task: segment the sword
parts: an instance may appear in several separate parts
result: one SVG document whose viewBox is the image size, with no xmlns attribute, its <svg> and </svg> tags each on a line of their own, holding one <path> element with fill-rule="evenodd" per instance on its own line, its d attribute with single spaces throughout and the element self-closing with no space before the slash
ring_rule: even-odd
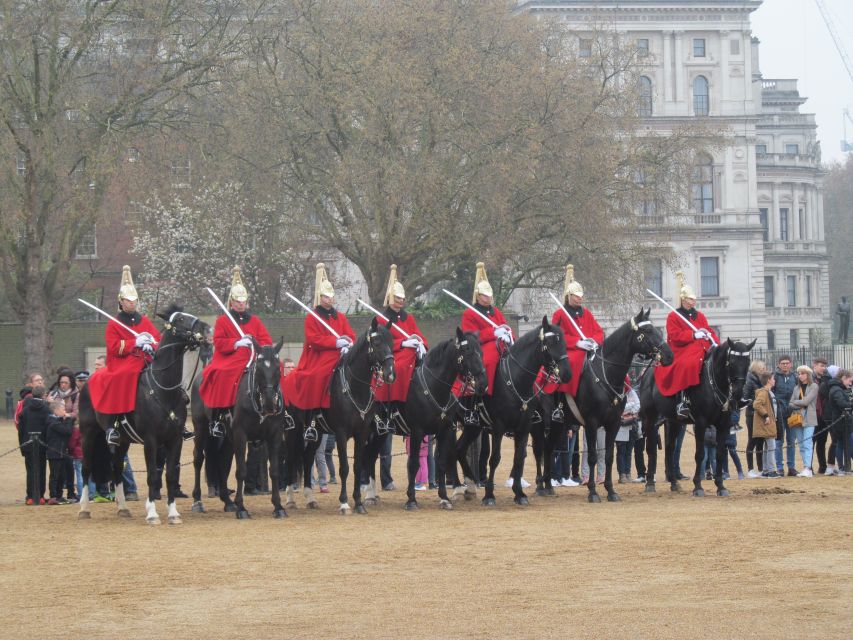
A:
<svg viewBox="0 0 853 640">
<path fill-rule="evenodd" d="M 92 304 L 82 299 L 78 299 L 78 301 L 109 319 L 113 321 L 126 330 L 131 333 L 134 337 L 138 337 L 140 333 L 132 329 L 126 325 L 110 314 L 104 311 Z M 156 342 L 153 344 L 157 344 Z"/>
<path fill-rule="evenodd" d="M 688 319 L 681 314 L 677 312 L 677 310 L 668 303 L 654 292 L 648 289 L 645 290 L 672 311 L 692 329 L 694 333 L 699 331 Z M 712 336 L 708 335 L 708 338 L 711 342 L 713 346 L 719 346 L 714 340 Z"/>
<path fill-rule="evenodd" d="M 219 298 L 211 288 L 205 287 L 208 292 L 214 299 L 223 311 L 237 331 L 241 338 L 245 337 L 245 334 L 242 330 L 239 325 Z M 246 368 L 248 368 L 254 358 L 254 343 L 250 345 L 251 352 L 249 360 L 247 363 Z"/>
<path fill-rule="evenodd" d="M 359 298 L 356 299 L 360 304 L 376 314 L 376 316 L 387 322 L 387 318 L 381 313 L 371 306 Z M 413 337 L 396 324 L 391 325 L 398 330 L 405 338 Z"/>
<path fill-rule="evenodd" d="M 587 339 L 574 319 L 568 312 L 565 308 L 563 304 L 559 302 L 559 301 L 553 293 L 549 291 L 549 294 L 554 301 L 559 307 L 563 311 L 564 315 L 568 318 L 580 336 L 583 340 L 587 340 Z"/>
<path fill-rule="evenodd" d="M 443 292 L 457 301 L 469 309 L 473 311 L 479 316 L 490 324 L 495 329 L 500 328 L 497 324 L 470 304 L 456 295 L 446 289 L 442 289 Z M 510 331 L 510 343 L 514 342 Z"/>
<path fill-rule="evenodd" d="M 287 296 L 305 310 L 318 321 L 331 333 L 337 338 L 341 337 L 339 333 L 337 332 L 327 323 L 315 312 L 309 307 L 300 300 L 288 292 L 284 292 Z"/>
</svg>

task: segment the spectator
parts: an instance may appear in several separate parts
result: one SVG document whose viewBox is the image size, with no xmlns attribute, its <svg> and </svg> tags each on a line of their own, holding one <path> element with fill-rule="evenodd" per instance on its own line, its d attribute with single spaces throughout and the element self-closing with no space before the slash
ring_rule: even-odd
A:
<svg viewBox="0 0 853 640">
<path fill-rule="evenodd" d="M 789 447 L 793 446 L 792 434 L 788 432 L 787 420 L 791 396 L 797 383 L 797 376 L 793 373 L 791 356 L 781 355 L 778 360 L 775 375 L 775 384 L 773 393 L 775 394 L 777 405 L 776 417 L 778 425 L 778 432 L 775 453 L 775 468 L 780 475 L 784 475 L 783 458 L 783 446 L 786 439 Z"/>
<path fill-rule="evenodd" d="M 818 402 L 821 404 L 824 417 L 825 429 L 824 434 L 829 434 L 830 442 L 826 456 L 826 468 L 823 475 L 833 475 L 837 469 L 835 454 L 837 449 L 836 432 L 832 427 L 832 420 L 828 420 L 827 417 L 831 412 L 827 406 L 829 387 L 829 383 L 837 374 L 840 369 L 837 365 L 829 365 L 826 370 L 826 374 L 819 386 L 818 397 Z"/>
<path fill-rule="evenodd" d="M 776 471 L 775 460 L 775 451 L 777 431 L 777 425 L 775 409 L 776 400 L 772 390 L 775 383 L 775 378 L 773 373 L 764 370 L 759 377 L 761 388 L 757 389 L 753 403 L 754 412 L 753 417 L 753 436 L 756 440 L 756 455 L 758 451 L 758 447 L 764 445 L 764 470 L 763 477 L 777 478 L 781 475 Z"/>
<path fill-rule="evenodd" d="M 835 433 L 837 442 L 836 455 L 837 466 L 831 473 L 828 466 L 826 475 L 837 475 L 842 476 L 849 472 L 845 467 L 847 460 L 845 456 L 849 456 L 850 450 L 849 437 L 846 443 L 844 435 L 846 425 L 849 434 L 849 426 L 844 424 L 850 420 L 850 413 L 853 408 L 853 400 L 850 395 L 850 388 L 853 381 L 853 372 L 846 369 L 840 369 L 837 373 L 827 384 L 827 400 L 824 406 L 825 419 Z"/>
<path fill-rule="evenodd" d="M 73 430 L 74 419 L 66 414 L 66 405 L 64 399 L 54 399 L 49 402 L 49 408 L 50 412 L 46 424 L 46 457 L 50 466 L 49 489 L 49 505 L 67 504 L 69 501 L 63 497 L 65 464 L 64 460 L 67 456 L 67 446 Z"/>
<path fill-rule="evenodd" d="M 618 482 L 620 484 L 631 482 L 631 456 L 636 437 L 640 404 L 639 398 L 635 390 L 631 388 L 626 397 L 626 404 L 621 417 L 621 426 L 616 438 Z"/>
<path fill-rule="evenodd" d="M 752 405 L 756 390 L 762 386 L 759 380 L 760 374 L 766 370 L 766 363 L 760 360 L 751 362 L 744 387 L 742 403 L 745 407 L 748 437 L 746 450 L 747 476 L 751 478 L 761 477 L 763 469 L 763 457 L 760 451 L 756 451 L 756 443 L 753 437 L 753 424 L 754 410 Z M 753 453 L 755 453 L 755 467 L 753 463 Z"/>
<path fill-rule="evenodd" d="M 419 448 L 419 465 L 417 473 L 415 477 L 415 491 L 422 491 L 427 489 L 428 481 L 428 464 L 427 459 L 428 445 L 428 441 L 425 436 L 421 442 Z M 409 455 L 411 450 L 411 438 L 407 436 L 403 439 L 405 440 L 406 454 Z"/>
<path fill-rule="evenodd" d="M 328 438 L 328 434 L 323 434 L 320 440 L 320 444 L 315 452 L 314 463 L 312 470 L 312 478 L 313 480 L 313 468 L 316 468 L 316 483 L 320 485 L 319 493 L 329 493 L 328 485 L 328 470 L 326 464 L 326 447 Z M 390 441 L 390 434 L 388 437 Z M 312 481 L 312 485 L 315 483 Z"/>
<path fill-rule="evenodd" d="M 713 477 L 716 472 L 716 427 L 713 425 L 708 425 L 705 431 L 703 444 L 704 446 L 704 455 L 702 468 L 705 472 L 705 480 L 713 480 Z"/>
<path fill-rule="evenodd" d="M 672 472 L 675 480 L 687 480 L 687 478 L 681 471 L 680 464 L 682 448 L 686 433 L 686 423 L 680 422 L 675 425 L 676 432 L 673 456 Z"/>
<path fill-rule="evenodd" d="M 25 399 L 31 396 L 32 389 L 36 386 L 44 386 L 44 380 L 41 374 L 37 373 L 32 373 L 27 376 L 25 386 L 19 391 L 19 400 L 16 407 L 14 415 L 14 421 L 17 428 L 19 424 L 19 417 L 23 407 Z"/>
<path fill-rule="evenodd" d="M 726 442 L 726 446 L 730 457 L 735 466 L 739 480 L 743 480 L 745 476 L 743 469 L 737 450 L 737 432 L 741 430 L 740 421 L 740 411 L 731 411 L 730 430 Z M 725 458 L 723 479 L 729 479 L 729 473 L 728 458 Z"/>
<path fill-rule="evenodd" d="M 825 394 L 821 394 L 821 389 L 830 378 L 827 372 L 827 362 L 824 358 L 818 357 L 813 359 L 813 377 L 814 381 L 818 386 L 818 396 L 815 404 L 817 417 L 817 421 L 813 443 L 813 450 L 817 455 L 819 468 L 817 473 L 822 474 L 827 470 L 826 449 L 827 438 L 829 430 L 823 418 L 823 404 L 825 400 Z M 834 462 L 834 453 L 832 459 Z"/>
<path fill-rule="evenodd" d="M 816 405 L 818 393 L 818 386 L 813 380 L 813 370 L 804 365 L 797 367 L 798 382 L 789 404 L 791 411 L 790 423 L 795 415 L 799 415 L 802 426 L 789 426 L 789 430 L 793 436 L 786 453 L 788 470 L 788 476 L 797 475 L 801 477 L 813 477 L 812 466 L 813 436 L 817 422 L 817 414 Z M 800 473 L 796 472 L 794 461 L 795 457 L 794 442 L 799 442 L 800 453 L 804 467 Z"/>
<path fill-rule="evenodd" d="M 72 419 L 72 423 L 76 422 L 79 395 L 73 371 L 67 367 L 62 366 L 58 370 L 57 380 L 52 386 L 48 396 L 48 401 L 60 400 L 64 402 L 66 416 Z M 69 493 L 69 502 L 75 493 L 73 462 L 70 456 L 66 455 L 61 458 L 61 463 L 64 467 L 62 476 Z M 60 498 L 62 493 L 60 490 Z"/>
<path fill-rule="evenodd" d="M 603 483 L 605 471 L 605 431 L 604 427 L 598 427 L 596 435 L 597 465 L 597 474 L 596 481 L 598 484 Z M 590 470 L 588 461 L 587 440 L 585 436 L 584 441 L 584 448 L 582 456 L 582 484 L 586 484 L 589 480 L 590 474 Z M 589 427 L 584 427 L 585 432 Z"/>
<path fill-rule="evenodd" d="M 635 440 L 634 445 L 634 459 L 637 472 L 636 476 L 633 480 L 634 483 L 645 483 L 646 479 L 647 469 L 644 456 L 646 447 L 646 436 L 643 427 L 642 422 L 638 420 L 637 423 Z"/>
<path fill-rule="evenodd" d="M 334 461 L 334 453 L 336 449 L 336 438 L 334 433 L 327 434 L 325 449 L 325 456 L 326 466 L 329 474 L 328 483 L 331 484 L 337 484 L 336 473 Z"/>
<path fill-rule="evenodd" d="M 38 385 L 32 388 L 30 397 L 25 399 L 19 418 L 19 425 L 18 434 L 21 453 L 25 458 L 27 484 L 26 505 L 45 504 L 44 494 L 46 489 L 46 460 L 44 447 L 49 409 L 44 401 L 45 389 L 44 385 Z"/>
<path fill-rule="evenodd" d="M 94 370 L 96 371 L 106 366 L 106 355 L 100 355 L 96 357 L 94 364 Z"/>
</svg>

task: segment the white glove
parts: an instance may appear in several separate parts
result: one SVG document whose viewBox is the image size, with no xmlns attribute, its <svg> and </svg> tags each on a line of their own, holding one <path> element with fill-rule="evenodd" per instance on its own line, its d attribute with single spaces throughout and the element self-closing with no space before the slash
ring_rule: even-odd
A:
<svg viewBox="0 0 853 640">
<path fill-rule="evenodd" d="M 418 355 L 419 358 L 423 358 L 426 354 L 427 350 L 423 343 L 419 340 L 417 343 L 417 347 Z"/>
<path fill-rule="evenodd" d="M 502 341 L 508 344 L 511 342 L 511 333 L 509 327 L 502 325 L 494 329 L 494 334 L 497 339 Z"/>
<path fill-rule="evenodd" d="M 252 347 L 252 341 L 250 336 L 245 336 L 235 341 L 234 346 L 235 350 L 241 347 Z"/>
<path fill-rule="evenodd" d="M 589 339 L 582 339 L 576 342 L 577 347 L 586 351 L 593 351 L 597 348 L 597 344 L 593 340 Z"/>
<path fill-rule="evenodd" d="M 703 330 L 698 330 L 694 332 L 694 338 L 697 339 L 707 339 L 707 337 L 706 332 L 702 331 Z"/>
<path fill-rule="evenodd" d="M 336 339 L 336 348 L 341 349 L 347 348 L 351 345 L 351 341 L 349 337 L 345 336 L 342 336 Z"/>
<path fill-rule="evenodd" d="M 414 336 L 406 339 L 402 341 L 401 346 L 409 348 L 417 348 L 420 343 Z"/>
<path fill-rule="evenodd" d="M 142 351 L 147 354 L 149 355 L 153 355 L 154 353 L 154 348 L 151 343 L 146 343 L 141 346 Z"/>
<path fill-rule="evenodd" d="M 340 348 L 340 355 L 341 357 L 345 355 L 349 351 L 350 347 L 348 345 Z"/>
<path fill-rule="evenodd" d="M 136 336 L 135 343 L 136 347 L 142 348 L 144 345 L 153 343 L 153 337 L 150 333 L 144 332 Z"/>
</svg>

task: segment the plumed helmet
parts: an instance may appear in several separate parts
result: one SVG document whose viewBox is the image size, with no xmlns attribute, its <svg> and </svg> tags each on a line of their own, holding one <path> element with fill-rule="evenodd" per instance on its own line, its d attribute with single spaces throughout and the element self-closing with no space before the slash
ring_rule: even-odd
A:
<svg viewBox="0 0 853 640">
<path fill-rule="evenodd" d="M 676 272 L 677 288 L 679 295 L 679 305 L 683 299 L 690 299 L 695 300 L 697 296 L 696 296 L 695 292 L 690 286 L 685 283 L 684 273 L 681 271 Z"/>
<path fill-rule="evenodd" d="M 485 266 L 483 262 L 477 262 L 476 269 L 475 282 L 472 302 L 476 303 L 478 294 L 485 295 L 491 297 L 493 296 L 493 291 L 491 287 L 485 270 Z"/>
<path fill-rule="evenodd" d="M 564 303 L 568 303 L 569 297 L 570 295 L 574 295 L 583 299 L 584 292 L 580 283 L 574 279 L 574 269 L 573 264 L 568 264 L 566 268 L 566 274 L 564 284 Z"/>
<path fill-rule="evenodd" d="M 248 293 L 243 283 L 241 273 L 239 266 L 234 266 L 232 274 L 232 281 L 230 291 L 229 290 L 228 303 L 232 300 L 239 302 L 244 302 L 248 300 Z"/>
<path fill-rule="evenodd" d="M 124 265 L 122 269 L 122 274 L 120 287 L 118 295 L 119 302 L 123 299 L 134 301 L 138 300 L 138 294 L 135 288 L 132 278 L 131 269 L 129 265 Z"/>
<path fill-rule="evenodd" d="M 385 299 L 383 304 L 388 307 L 395 297 L 397 298 L 406 299 L 405 290 L 402 284 L 397 279 L 397 264 L 391 264 L 388 284 Z"/>
<path fill-rule="evenodd" d="M 314 304 L 315 307 L 319 305 L 321 295 L 332 298 L 336 295 L 333 287 L 327 276 L 324 263 L 318 263 L 316 266 Z"/>
</svg>

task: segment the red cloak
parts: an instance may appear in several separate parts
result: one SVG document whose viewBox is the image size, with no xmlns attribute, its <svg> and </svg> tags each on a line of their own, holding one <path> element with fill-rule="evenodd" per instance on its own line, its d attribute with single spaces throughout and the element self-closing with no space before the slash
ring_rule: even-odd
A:
<svg viewBox="0 0 853 640">
<path fill-rule="evenodd" d="M 574 397 L 577 392 L 585 360 L 588 352 L 578 347 L 577 342 L 582 339 L 571 322 L 566 316 L 566 312 L 562 309 L 558 309 L 552 318 L 551 324 L 559 326 L 565 334 L 567 353 L 572 374 L 570 382 L 562 384 L 546 384 L 543 390 L 547 393 L 558 391 L 566 393 Z M 604 340 L 604 332 L 588 308 L 583 308 L 580 316 L 572 315 L 578 326 L 586 337 L 592 339 L 601 346 Z"/>
<path fill-rule="evenodd" d="M 136 337 L 116 322 L 111 321 L 106 324 L 105 332 L 106 352 L 106 366 L 96 371 L 89 377 L 88 384 L 93 406 L 97 412 L 108 414 L 118 414 L 134 412 L 139 375 L 150 358 L 139 348 L 135 346 Z M 138 333 L 147 332 L 151 334 L 156 342 L 160 343 L 161 335 L 148 318 L 140 315 L 136 321 L 122 319 L 124 323 Z"/>
<path fill-rule="evenodd" d="M 215 324 L 213 337 L 214 353 L 211 362 L 203 371 L 203 378 L 200 388 L 200 395 L 205 405 L 210 408 L 229 408 L 234 406 L 239 382 L 251 356 L 251 348 L 247 347 L 234 348 L 234 343 L 241 337 L 228 316 L 220 315 Z M 272 345 L 272 340 L 264 324 L 256 315 L 234 313 L 231 315 L 239 322 L 244 334 L 253 336 L 260 346 Z"/>
<path fill-rule="evenodd" d="M 302 354 L 296 367 L 282 382 L 283 394 L 287 404 L 303 410 L 310 410 L 330 407 L 329 385 L 341 352 L 336 346 L 337 338 L 316 319 L 310 314 L 305 317 L 304 327 L 305 339 Z M 327 311 L 320 306 L 314 309 L 323 319 L 330 326 L 342 336 L 348 336 L 354 341 L 355 335 L 345 315 L 337 310 Z"/>
<path fill-rule="evenodd" d="M 485 395 L 491 396 L 493 392 L 495 375 L 500 358 L 500 351 L 498 351 L 498 342 L 494 334 L 494 327 L 474 311 L 467 308 L 463 313 L 460 327 L 463 332 L 479 332 L 479 338 L 481 346 L 483 362 L 486 371 L 488 383 L 488 389 Z M 505 318 L 499 309 L 495 306 L 485 307 L 475 305 L 478 311 L 490 318 L 496 325 L 500 326 L 506 324 Z M 454 393 L 459 395 L 462 387 L 458 381 L 454 387 Z"/>
<path fill-rule="evenodd" d="M 396 379 L 393 384 L 384 383 L 376 389 L 376 399 L 383 402 L 406 402 L 416 361 L 417 350 L 409 347 L 402 347 L 402 342 L 407 339 L 398 331 L 392 327 L 390 329 L 394 343 L 393 349 Z M 418 327 L 413 316 L 404 311 L 398 313 L 389 308 L 384 311 L 387 319 L 393 319 L 395 324 L 409 334 L 419 336 L 423 341 L 425 346 L 428 346 L 425 338 Z"/>
<path fill-rule="evenodd" d="M 706 351 L 711 348 L 712 343 L 705 339 L 694 339 L 694 332 L 682 318 L 677 317 L 678 313 L 674 311 L 668 315 L 666 327 L 667 333 L 667 341 L 674 354 L 674 361 L 670 366 L 664 367 L 660 366 L 656 367 L 654 372 L 656 384 L 662 395 L 670 396 L 699 383 L 702 365 Z M 691 315 L 690 322 L 698 329 L 708 329 L 716 342 L 719 344 L 719 339 L 714 331 L 710 327 L 704 314 L 695 310 L 695 318 Z"/>
</svg>

